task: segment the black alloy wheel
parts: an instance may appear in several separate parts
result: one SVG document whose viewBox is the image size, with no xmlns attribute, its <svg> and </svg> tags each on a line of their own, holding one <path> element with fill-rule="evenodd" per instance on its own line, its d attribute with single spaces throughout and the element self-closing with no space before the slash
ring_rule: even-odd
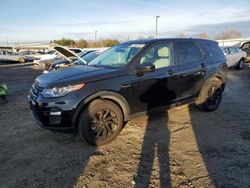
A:
<svg viewBox="0 0 250 188">
<path fill-rule="evenodd" d="M 119 106 L 112 102 L 107 100 L 103 100 L 97 99 L 91 102 L 90 102 L 88 106 L 84 109 L 80 116 L 78 123 L 78 127 L 79 135 L 89 143 L 93 145 L 98 146 L 109 143 L 110 142 L 116 138 L 116 137 L 122 129 L 124 124 L 123 118 L 123 114 Z"/>
<path fill-rule="evenodd" d="M 213 111 L 218 108 L 219 105 L 221 101 L 222 95 L 222 89 L 220 88 L 216 89 L 215 87 L 212 87 L 209 92 L 207 100 L 204 105 L 205 105 L 207 110 L 209 111 Z"/>
<path fill-rule="evenodd" d="M 96 139 L 105 139 L 113 135 L 118 126 L 118 119 L 116 113 L 109 109 L 104 109 L 97 112 L 92 116 L 91 125 L 90 127 L 89 125 L 89 133 L 96 137 Z"/>
</svg>

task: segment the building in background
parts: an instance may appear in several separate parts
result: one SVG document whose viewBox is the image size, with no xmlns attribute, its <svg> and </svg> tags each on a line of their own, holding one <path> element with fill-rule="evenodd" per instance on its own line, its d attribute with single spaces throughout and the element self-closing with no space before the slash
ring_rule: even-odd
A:
<svg viewBox="0 0 250 188">
<path fill-rule="evenodd" d="M 250 37 L 246 37 L 248 38 L 241 38 L 233 39 L 217 40 L 217 41 L 219 44 L 219 46 L 232 46 L 241 47 L 241 45 L 245 42 L 250 41 Z"/>
</svg>

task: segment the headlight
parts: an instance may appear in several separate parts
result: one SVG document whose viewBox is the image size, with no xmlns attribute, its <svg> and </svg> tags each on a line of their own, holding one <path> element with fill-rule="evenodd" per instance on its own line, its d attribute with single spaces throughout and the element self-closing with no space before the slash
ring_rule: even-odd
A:
<svg viewBox="0 0 250 188">
<path fill-rule="evenodd" d="M 52 97 L 61 97 L 66 95 L 73 91 L 81 89 L 83 86 L 84 88 L 84 84 L 79 84 L 77 85 L 71 85 L 63 87 L 56 87 L 49 89 L 45 89 L 42 91 L 42 95 L 47 98 Z"/>
</svg>

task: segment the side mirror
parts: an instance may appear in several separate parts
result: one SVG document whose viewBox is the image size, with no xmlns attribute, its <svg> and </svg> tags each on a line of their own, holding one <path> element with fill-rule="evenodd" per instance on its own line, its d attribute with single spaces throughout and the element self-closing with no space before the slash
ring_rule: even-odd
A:
<svg viewBox="0 0 250 188">
<path fill-rule="evenodd" d="M 148 62 L 144 62 L 144 63 L 137 66 L 137 69 L 138 73 L 150 72 L 155 70 L 155 65 L 152 63 Z"/>
</svg>

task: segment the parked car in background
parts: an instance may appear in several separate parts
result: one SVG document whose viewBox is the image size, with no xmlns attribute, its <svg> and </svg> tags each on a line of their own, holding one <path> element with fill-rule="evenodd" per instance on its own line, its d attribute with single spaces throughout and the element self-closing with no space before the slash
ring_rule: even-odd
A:
<svg viewBox="0 0 250 188">
<path fill-rule="evenodd" d="M 79 48 L 69 48 L 69 50 L 77 54 L 78 53 L 83 52 L 85 51 Z"/>
<path fill-rule="evenodd" d="M 223 52 L 227 59 L 227 63 L 228 67 L 234 67 L 238 69 L 243 69 L 244 67 L 244 66 L 247 56 L 246 52 L 240 50 L 239 48 L 231 46 L 232 47 L 222 47 Z"/>
<path fill-rule="evenodd" d="M 162 110 L 173 106 L 190 103 L 194 103 L 201 109 L 208 112 L 216 110 L 220 104 L 225 86 L 225 72 L 227 71 L 226 58 L 219 47 L 217 42 L 209 40 L 197 39 L 149 39 L 124 42 L 111 48 L 95 58 L 86 66 L 75 66 L 46 74 L 41 75 L 37 77 L 30 91 L 28 98 L 34 119 L 38 124 L 44 128 L 54 130 L 77 130 L 81 138 L 94 145 L 100 145 L 105 144 L 114 140 L 124 126 L 124 123 L 134 116 L 151 111 Z"/>
<path fill-rule="evenodd" d="M 65 47 L 61 46 L 57 46 L 53 48 L 55 49 L 54 50 L 58 52 L 63 58 L 64 59 L 58 60 L 57 60 L 47 65 L 44 69 L 43 73 L 48 73 L 48 72 L 57 70 L 63 68 L 71 66 L 77 61 L 79 65 L 84 65 L 88 63 L 86 61 L 82 59 L 82 56 L 88 52 L 81 52 L 77 54 Z"/>
<path fill-rule="evenodd" d="M 48 52 L 48 53 L 36 56 L 36 57 L 34 61 L 35 65 L 37 65 L 43 68 L 43 69 L 53 62 L 53 61 L 57 59 L 61 59 L 62 57 L 56 50 L 52 50 Z"/>
<path fill-rule="evenodd" d="M 246 52 L 247 54 L 246 62 L 250 62 L 250 41 L 243 43 L 241 47 L 240 48 L 241 50 Z"/>
<path fill-rule="evenodd" d="M 30 61 L 34 61 L 36 59 L 41 55 L 44 53 L 41 52 L 27 51 L 22 51 L 18 53 L 22 56 L 23 56 L 26 62 Z"/>
<path fill-rule="evenodd" d="M 67 58 L 67 52 L 59 52 L 63 55 L 66 56 L 67 59 L 57 61 L 46 67 L 43 73 L 47 73 L 51 71 L 55 71 L 64 68 L 76 65 L 85 65 L 91 61 L 96 57 L 102 53 L 102 51 L 94 50 L 90 50 L 92 51 L 88 51 L 77 53 L 79 54 L 71 53 L 70 57 L 68 56 Z M 65 50 L 67 50 L 66 48 Z M 68 54 L 70 54 L 69 52 Z"/>
<path fill-rule="evenodd" d="M 15 52 L 9 51 L 7 51 L 3 50 L 5 51 L 0 51 L 0 61 L 5 61 L 18 62 L 23 63 L 27 60 L 25 60 L 25 56 L 21 54 Z"/>
</svg>

